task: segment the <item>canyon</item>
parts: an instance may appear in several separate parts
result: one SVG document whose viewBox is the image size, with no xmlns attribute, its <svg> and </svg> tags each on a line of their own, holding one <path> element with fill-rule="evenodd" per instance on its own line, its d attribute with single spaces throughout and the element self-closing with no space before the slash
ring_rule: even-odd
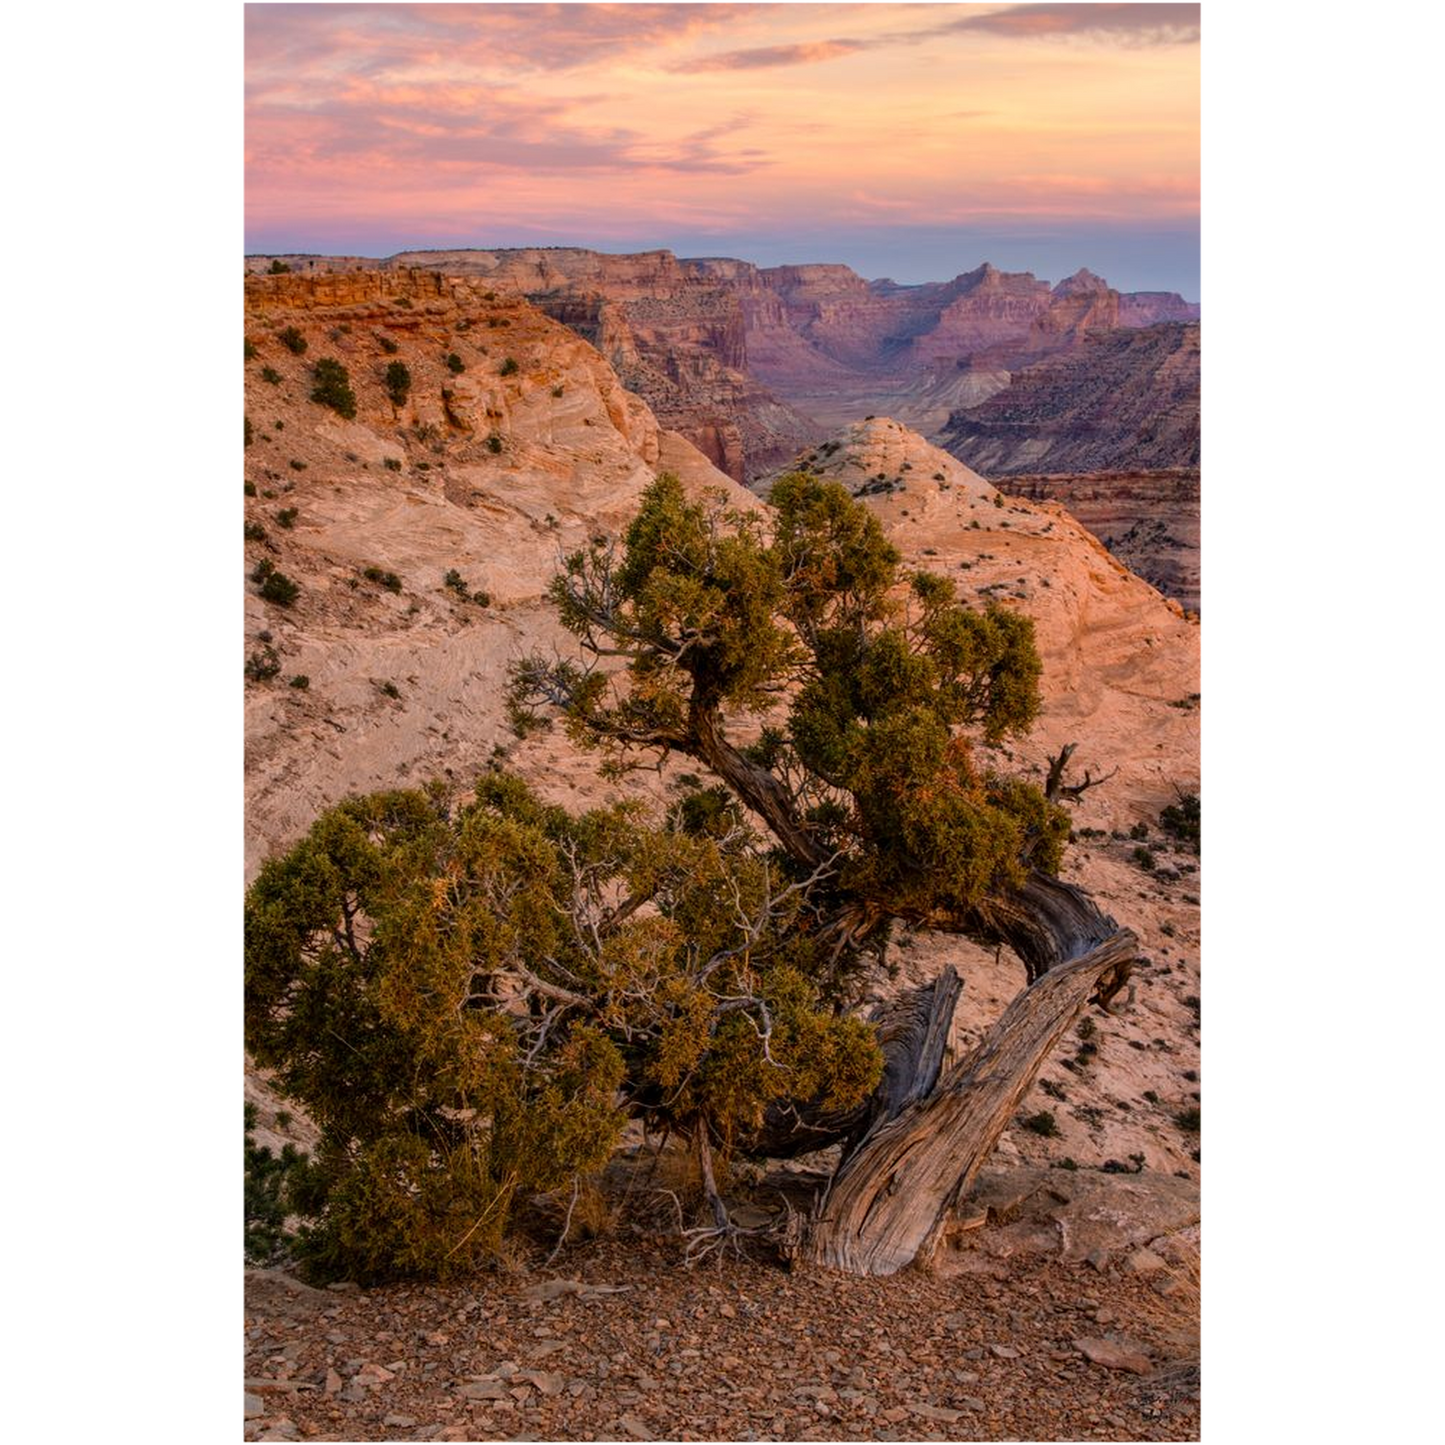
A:
<svg viewBox="0 0 1445 1445">
<path fill-rule="evenodd" d="M 519 773 L 551 800 L 580 808 L 621 792 L 655 814 L 673 797 L 680 767 L 608 781 L 559 728 L 518 737 L 510 726 L 503 691 L 508 661 L 533 647 L 570 647 L 545 593 L 561 554 L 595 535 L 618 536 L 653 477 L 670 470 L 695 496 L 709 491 L 736 510 L 762 510 L 770 476 L 745 489 L 629 390 L 599 350 L 523 296 L 474 275 L 360 267 L 314 275 L 251 276 L 246 282 L 246 725 L 246 875 L 299 836 L 321 809 L 351 793 L 438 781 L 455 791 L 495 764 Z M 953 577 L 965 595 L 1025 611 L 1034 621 L 1043 663 L 1041 719 L 1030 737 L 1000 754 L 1009 766 L 1041 779 L 1052 756 L 1074 744 L 1077 776 L 1109 777 L 1079 797 L 1065 872 L 1143 940 L 1137 994 L 1104 1020 L 1077 1075 L 1049 1073 L 1050 1086 L 1068 1096 L 1053 1137 L 1011 1128 L 999 1146 L 1002 1161 L 1041 1164 L 1067 1156 L 1083 1167 L 1138 1156 L 1145 1168 L 1197 1178 L 1196 1139 L 1174 1123 L 1197 1089 L 1198 904 L 1195 857 L 1166 843 L 1160 812 L 1198 789 L 1198 621 L 1127 568 L 1054 499 L 1012 497 L 896 419 L 873 416 L 803 451 L 801 461 L 864 499 L 909 561 Z M 977 1041 L 1023 984 L 1019 961 L 955 938 L 917 932 L 899 948 L 902 980 L 924 979 L 951 962 L 969 981 L 952 1026 L 955 1052 Z M 351 418 L 311 399 L 317 359 L 334 358 L 346 368 L 356 403 Z M 265 1138 L 278 1136 L 279 1103 L 253 1078 Z M 280 572 L 299 589 L 288 603 L 262 595 L 268 573 Z M 410 387 L 398 403 L 385 380 L 394 362 L 407 367 Z"/>
</svg>

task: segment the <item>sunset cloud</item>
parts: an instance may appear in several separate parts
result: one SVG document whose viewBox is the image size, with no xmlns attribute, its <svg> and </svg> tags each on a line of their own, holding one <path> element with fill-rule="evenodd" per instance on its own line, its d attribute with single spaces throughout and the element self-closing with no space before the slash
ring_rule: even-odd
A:
<svg viewBox="0 0 1445 1445">
<path fill-rule="evenodd" d="M 378 253 L 426 245 L 571 244 L 626 249 L 669 245 L 700 254 L 788 254 L 800 260 L 879 254 L 885 233 L 942 247 L 940 226 L 959 237 L 998 233 L 1021 245 L 1047 227 L 1050 248 L 1072 227 L 1079 237 L 1168 236 L 1174 270 L 1195 274 L 1198 194 L 1198 55 L 1195 5 L 247 5 L 246 10 L 247 248 Z M 1107 256 L 1080 250 L 1074 264 L 1105 272 Z M 885 268 L 903 280 L 912 275 L 906 256 Z M 961 254 L 959 271 L 984 258 Z"/>
<path fill-rule="evenodd" d="M 743 70 L 817 63 L 866 49 L 870 42 L 854 39 L 831 39 L 821 41 L 735 50 L 678 63 L 669 68 L 681 73 L 733 70 Z"/>
</svg>

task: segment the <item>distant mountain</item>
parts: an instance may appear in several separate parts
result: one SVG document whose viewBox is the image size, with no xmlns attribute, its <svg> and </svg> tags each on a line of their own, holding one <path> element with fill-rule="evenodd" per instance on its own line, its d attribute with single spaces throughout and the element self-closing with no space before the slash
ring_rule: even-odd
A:
<svg viewBox="0 0 1445 1445">
<path fill-rule="evenodd" d="M 663 424 L 680 432 L 733 479 L 751 482 L 830 430 L 875 412 L 896 415 L 927 435 L 936 435 L 952 412 L 978 404 L 1009 384 L 1013 372 L 1048 357 L 1076 350 L 1096 335 L 1197 318 L 1199 307 L 1172 293 L 1121 293 L 1085 269 L 1052 287 L 1028 273 L 1006 273 L 987 263 L 950 280 L 916 285 L 866 280 L 846 266 L 828 263 L 764 268 L 732 258 L 680 259 L 667 250 L 613 256 L 579 247 L 405 252 L 387 259 L 281 257 L 305 275 L 334 270 L 425 268 L 480 279 L 499 292 L 520 295 L 598 347 L 627 387 L 645 399 Z M 252 257 L 247 269 L 265 271 L 273 258 Z"/>
</svg>

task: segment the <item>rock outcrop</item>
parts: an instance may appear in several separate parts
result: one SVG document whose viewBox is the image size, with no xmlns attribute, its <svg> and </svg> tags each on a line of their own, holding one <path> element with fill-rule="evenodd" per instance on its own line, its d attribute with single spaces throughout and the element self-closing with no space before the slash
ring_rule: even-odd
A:
<svg viewBox="0 0 1445 1445">
<path fill-rule="evenodd" d="M 938 436 L 941 446 L 992 478 L 1016 474 L 1142 470 L 1179 467 L 1197 468 L 1200 461 L 1200 326 L 1191 322 L 1166 322 L 1138 330 L 1112 330 L 1087 337 L 1084 344 L 1015 372 L 1007 386 L 976 405 L 953 412 Z"/>
</svg>

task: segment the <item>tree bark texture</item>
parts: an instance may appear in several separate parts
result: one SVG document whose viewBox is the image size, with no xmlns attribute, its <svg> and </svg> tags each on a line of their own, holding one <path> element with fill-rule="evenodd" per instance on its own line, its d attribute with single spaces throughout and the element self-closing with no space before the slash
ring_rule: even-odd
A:
<svg viewBox="0 0 1445 1445">
<path fill-rule="evenodd" d="M 810 1256 L 818 1263 L 853 1274 L 886 1275 L 931 1258 L 948 1212 L 966 1191 L 1035 1080 L 1044 1059 L 1090 999 L 1118 989 L 1134 955 L 1137 939 L 1127 930 L 1116 930 L 1110 937 L 1042 974 L 1015 999 L 977 1050 L 954 1066 L 927 1097 L 917 1099 L 891 1120 L 878 1123 L 840 1167 L 829 1188 L 808 1245 Z"/>
</svg>

